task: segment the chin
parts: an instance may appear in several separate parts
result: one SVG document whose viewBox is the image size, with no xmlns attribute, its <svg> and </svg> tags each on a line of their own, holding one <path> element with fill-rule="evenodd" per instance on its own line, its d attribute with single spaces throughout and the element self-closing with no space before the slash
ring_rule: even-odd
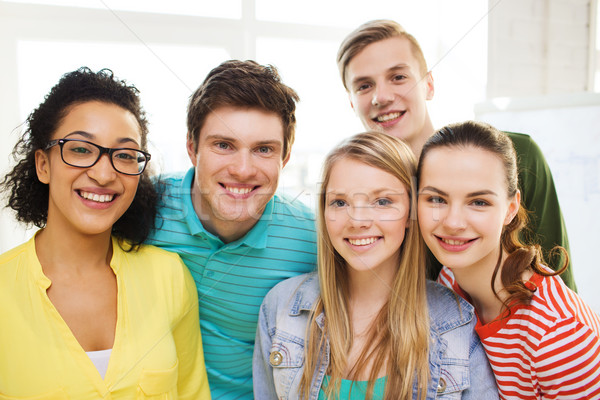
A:
<svg viewBox="0 0 600 400">
<path fill-rule="evenodd" d="M 256 218 L 252 218 L 252 214 L 247 209 L 233 210 L 230 209 L 226 210 L 219 210 L 219 212 L 214 214 L 222 221 L 235 222 L 242 223 L 251 220 L 256 219 Z M 260 214 L 259 216 L 257 218 L 260 218 Z"/>
</svg>

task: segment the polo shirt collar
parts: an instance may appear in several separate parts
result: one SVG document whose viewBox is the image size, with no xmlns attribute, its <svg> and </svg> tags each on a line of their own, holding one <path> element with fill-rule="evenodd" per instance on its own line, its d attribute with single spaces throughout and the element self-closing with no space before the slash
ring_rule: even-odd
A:
<svg viewBox="0 0 600 400">
<path fill-rule="evenodd" d="M 193 206 L 192 197 L 192 188 L 195 172 L 195 167 L 191 167 L 187 172 L 181 182 L 180 193 L 183 205 L 183 210 L 185 217 L 185 221 L 191 234 L 195 236 L 197 235 L 201 235 L 213 237 L 213 235 L 206 231 L 197 215 Z"/>
<path fill-rule="evenodd" d="M 261 217 L 249 232 L 237 241 L 232 243 L 237 243 L 246 245 L 253 248 L 263 249 L 267 247 L 268 235 L 268 228 L 272 219 L 274 204 L 274 200 L 272 197 L 266 205 Z"/>
<path fill-rule="evenodd" d="M 218 237 L 209 232 L 205 229 L 195 211 L 193 204 L 191 195 L 195 172 L 195 168 L 191 167 L 187 172 L 184 177 L 180 191 L 183 201 L 183 207 L 185 215 L 185 220 L 189 230 L 192 235 L 206 237 L 210 240 L 214 240 L 221 241 Z M 233 242 L 229 243 L 229 247 L 237 247 L 244 245 L 254 248 L 261 249 L 267 247 L 268 237 L 267 233 L 269 224 L 272 218 L 274 207 L 274 200 L 272 197 L 265 207 L 265 209 L 260 219 L 248 233 L 241 238 Z"/>
</svg>

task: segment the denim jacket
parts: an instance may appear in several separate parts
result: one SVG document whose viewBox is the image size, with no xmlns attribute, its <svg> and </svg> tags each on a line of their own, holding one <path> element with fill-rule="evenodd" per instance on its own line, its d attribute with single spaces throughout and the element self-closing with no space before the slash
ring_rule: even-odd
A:
<svg viewBox="0 0 600 400">
<path fill-rule="evenodd" d="M 276 285 L 268 294 L 261 305 L 253 359 L 253 385 L 255 398 L 260 400 L 279 399 L 300 399 L 299 387 L 304 365 L 304 351 L 305 335 L 311 309 L 319 295 L 319 284 L 316 272 L 291 278 Z M 483 348 L 474 330 L 476 320 L 472 306 L 448 289 L 432 281 L 427 281 L 427 292 L 430 320 L 430 348 L 429 352 L 430 380 L 427 390 L 427 399 L 460 399 L 487 400 L 499 399 L 494 377 Z M 309 400 L 316 400 L 329 364 L 329 345 L 312 383 Z M 325 316 L 321 313 L 315 320 L 322 330 Z M 416 399 L 416 386 L 413 394 Z"/>
</svg>

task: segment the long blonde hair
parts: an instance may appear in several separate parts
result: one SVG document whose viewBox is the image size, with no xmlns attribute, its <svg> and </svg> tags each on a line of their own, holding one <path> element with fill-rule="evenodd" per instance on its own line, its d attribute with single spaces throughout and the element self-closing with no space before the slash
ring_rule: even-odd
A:
<svg viewBox="0 0 600 400">
<path fill-rule="evenodd" d="M 372 398 L 374 384 L 378 372 L 385 368 L 387 379 L 385 389 L 385 399 L 412 399 L 414 384 L 416 380 L 420 399 L 424 399 L 429 378 L 428 354 L 429 350 L 429 316 L 427 307 L 424 245 L 416 218 L 416 160 L 409 147 L 394 137 L 376 132 L 366 132 L 352 137 L 343 142 L 328 155 L 323 166 L 322 185 L 318 205 L 318 272 L 320 284 L 320 297 L 315 304 L 307 329 L 307 339 L 305 365 L 300 388 L 302 397 L 309 398 L 311 384 L 323 357 L 327 357 L 326 352 L 328 341 L 330 350 L 328 374 L 332 377 L 326 390 L 327 398 L 332 398 L 339 390 L 343 375 L 347 368 L 347 357 L 353 341 L 352 325 L 348 310 L 348 280 L 346 262 L 334 248 L 326 229 L 324 215 L 327 188 L 333 166 L 341 159 L 352 159 L 387 172 L 400 180 L 408 191 L 410 197 L 411 215 L 404 241 L 400 249 L 400 262 L 394 279 L 390 297 L 379 313 L 368 333 L 367 345 L 361 352 L 356 365 L 352 366 L 350 379 L 354 380 L 372 363 L 367 390 L 367 399 Z M 316 317 L 324 311 L 325 317 L 324 335 L 317 325 Z"/>
</svg>

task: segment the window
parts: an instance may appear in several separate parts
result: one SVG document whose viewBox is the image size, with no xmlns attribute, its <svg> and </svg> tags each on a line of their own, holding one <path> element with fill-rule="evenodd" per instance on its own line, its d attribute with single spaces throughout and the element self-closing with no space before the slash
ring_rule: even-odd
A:
<svg viewBox="0 0 600 400">
<path fill-rule="evenodd" d="M 322 160 L 328 150 L 346 136 L 364 130 L 352 110 L 338 74 L 335 58 L 338 46 L 344 36 L 361 23 L 375 18 L 393 18 L 419 39 L 436 80 L 436 95 L 429 107 L 435 126 L 462 119 L 473 118 L 473 104 L 483 99 L 486 69 L 486 4 L 477 0 L 458 0 L 450 4 L 442 0 L 413 1 L 373 0 L 366 9 L 364 1 L 348 0 L 295 2 L 268 0 L 229 0 L 221 2 L 105 0 L 0 0 L 0 61 L 2 96 L 0 100 L 0 132 L 9 137 L 0 155 L 0 173 L 8 169 L 7 156 L 20 131 L 15 130 L 63 73 L 85 65 L 95 70 L 106 67 L 139 88 L 150 123 L 150 140 L 154 146 L 152 164 L 163 172 L 186 170 L 190 165 L 185 148 L 185 115 L 188 98 L 211 68 L 228 58 L 255 59 L 262 64 L 271 63 L 277 67 L 285 82 L 299 93 L 301 100 L 297 110 L 298 128 L 291 159 L 284 171 L 280 187 L 308 204 L 314 205 Z M 0 252 L 22 241 L 13 224 L 0 223 Z M 0 218 L 10 220 L 9 214 L 3 211 Z"/>
<path fill-rule="evenodd" d="M 240 19 L 242 12 L 242 0 L 222 0 L 211 2 L 209 6 L 204 2 L 199 1 L 179 0 L 171 0 L 167 1 L 157 0 L 147 0 L 143 1 L 135 0 L 7 0 L 6 2 L 55 6 L 62 6 L 97 9 L 107 9 L 119 11 L 131 11 L 148 13 L 167 14 L 223 18 Z"/>
</svg>

